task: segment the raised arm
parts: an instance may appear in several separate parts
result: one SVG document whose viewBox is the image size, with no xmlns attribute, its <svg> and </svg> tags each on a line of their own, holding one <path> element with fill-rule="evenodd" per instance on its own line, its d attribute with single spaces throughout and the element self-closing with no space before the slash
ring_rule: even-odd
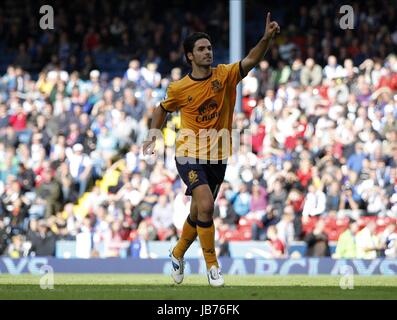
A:
<svg viewBox="0 0 397 320">
<path fill-rule="evenodd" d="M 270 13 L 268 13 L 266 19 L 266 25 L 264 34 L 255 47 L 251 49 L 247 56 L 241 61 L 241 65 L 244 76 L 248 74 L 249 71 L 257 65 L 258 65 L 270 46 L 271 41 L 275 34 L 280 32 L 280 28 L 276 21 L 271 21 Z"/>
</svg>

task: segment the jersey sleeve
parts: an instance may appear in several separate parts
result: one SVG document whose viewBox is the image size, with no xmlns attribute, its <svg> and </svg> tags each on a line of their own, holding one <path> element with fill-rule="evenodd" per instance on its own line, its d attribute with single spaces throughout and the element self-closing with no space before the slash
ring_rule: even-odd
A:
<svg viewBox="0 0 397 320">
<path fill-rule="evenodd" d="M 227 73 L 228 81 L 230 81 L 231 85 L 237 86 L 237 85 L 243 78 L 243 71 L 241 65 L 241 61 L 238 61 L 238 62 L 231 64 L 229 64 L 225 65 Z"/>
<path fill-rule="evenodd" d="M 168 87 L 165 99 L 160 103 L 160 106 L 166 111 L 171 113 L 177 110 L 178 105 L 177 102 L 175 90 L 174 85 L 173 87 L 172 82 Z"/>
</svg>

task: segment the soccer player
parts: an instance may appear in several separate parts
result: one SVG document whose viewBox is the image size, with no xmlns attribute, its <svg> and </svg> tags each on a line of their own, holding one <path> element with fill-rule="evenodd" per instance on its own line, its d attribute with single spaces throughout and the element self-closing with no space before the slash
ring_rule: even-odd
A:
<svg viewBox="0 0 397 320">
<path fill-rule="evenodd" d="M 210 38 L 207 34 L 199 32 L 188 36 L 183 43 L 186 60 L 192 66 L 192 71 L 181 80 L 170 83 L 167 92 L 167 96 L 153 112 L 151 124 L 151 129 L 161 129 L 164 124 L 167 114 L 179 110 L 181 117 L 181 126 L 176 142 L 176 164 L 179 175 L 187 186 L 186 195 L 192 196 L 190 212 L 184 224 L 181 236 L 175 247 L 171 249 L 170 254 L 173 268 L 172 277 L 177 284 L 182 283 L 184 276 L 184 254 L 198 235 L 207 268 L 207 275 L 209 284 L 215 287 L 224 286 L 224 281 L 215 252 L 215 247 L 213 218 L 214 202 L 224 177 L 228 158 L 230 154 L 232 120 L 236 97 L 236 86 L 261 60 L 267 51 L 275 34 L 281 32 L 278 23 L 271 20 L 270 13 L 267 13 L 265 32 L 260 40 L 244 59 L 232 64 L 221 64 L 215 67 L 211 66 L 213 62 L 213 50 Z M 143 154 L 148 155 L 154 154 L 155 138 L 143 142 Z M 226 132 L 226 142 L 224 138 Z"/>
</svg>

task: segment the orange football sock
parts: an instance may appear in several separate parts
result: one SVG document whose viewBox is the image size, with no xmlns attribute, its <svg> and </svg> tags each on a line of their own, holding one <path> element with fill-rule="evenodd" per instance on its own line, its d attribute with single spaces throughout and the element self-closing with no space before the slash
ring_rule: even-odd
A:
<svg viewBox="0 0 397 320">
<path fill-rule="evenodd" d="M 190 246 L 192 242 L 196 239 L 197 235 L 196 224 L 195 222 L 191 220 L 191 219 L 189 214 L 183 226 L 181 236 L 176 245 L 173 251 L 173 253 L 174 257 L 178 258 L 182 258 Z"/>
<path fill-rule="evenodd" d="M 206 263 L 207 269 L 214 265 L 219 268 L 219 266 L 216 255 L 215 248 L 215 230 L 214 225 L 212 220 L 208 222 L 197 221 L 197 231 L 200 242 L 203 252 L 204 258 Z"/>
</svg>

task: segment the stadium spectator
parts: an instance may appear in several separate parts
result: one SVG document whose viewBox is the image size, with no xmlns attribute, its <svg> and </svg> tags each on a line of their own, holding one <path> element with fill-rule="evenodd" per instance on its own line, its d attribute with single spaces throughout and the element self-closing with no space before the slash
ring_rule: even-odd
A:
<svg viewBox="0 0 397 320">
<path fill-rule="evenodd" d="M 105 257 L 126 257 L 126 249 L 128 248 L 129 244 L 124 241 L 122 231 L 122 225 L 121 221 L 117 219 L 117 220 L 113 221 L 111 225 L 110 229 L 106 236 L 104 243 L 105 247 L 104 252 Z"/>
<path fill-rule="evenodd" d="M 247 215 L 250 210 L 251 200 L 251 196 L 245 183 L 241 183 L 237 192 L 232 192 L 228 195 L 227 200 L 232 204 L 234 212 L 240 217 Z"/>
<path fill-rule="evenodd" d="M 376 224 L 374 221 L 370 221 L 363 229 L 356 234 L 356 257 L 362 259 L 372 259 L 376 258 L 378 254 L 376 251 L 380 249 L 379 244 L 379 239 L 375 234 Z"/>
<path fill-rule="evenodd" d="M 277 232 L 279 238 L 287 249 L 290 244 L 290 243 L 294 241 L 294 231 L 295 233 L 293 222 L 294 218 L 294 214 L 293 207 L 291 206 L 285 206 L 284 211 L 280 221 L 276 224 Z"/>
<path fill-rule="evenodd" d="M 26 167 L 26 165 L 22 162 L 21 162 L 17 165 L 19 165 L 19 169 L 16 177 L 17 177 L 18 182 L 21 186 L 22 192 L 26 192 L 33 191 L 34 187 L 35 179 L 34 173 L 31 169 Z"/>
<path fill-rule="evenodd" d="M 306 241 L 307 247 L 305 254 L 305 256 L 312 257 L 314 256 L 319 257 L 323 257 L 330 256 L 330 251 L 328 237 L 326 233 L 324 232 L 325 224 L 324 220 L 320 219 L 317 223 L 314 229 L 311 233 L 307 234 L 304 240 Z"/>
<path fill-rule="evenodd" d="M 306 196 L 302 214 L 304 216 L 312 216 L 321 215 L 325 212 L 326 208 L 326 196 L 322 190 L 321 186 L 316 187 L 313 183 L 308 188 L 308 192 Z"/>
<path fill-rule="evenodd" d="M 229 242 L 222 238 L 216 243 L 216 252 L 218 257 L 230 257 L 231 255 L 229 247 Z"/>
<path fill-rule="evenodd" d="M 55 248 L 56 238 L 52 231 L 49 228 L 47 221 L 43 220 L 39 220 L 36 227 L 36 223 L 31 224 L 30 232 L 27 236 L 28 241 L 31 242 L 30 255 L 39 256 L 55 256 Z"/>
<path fill-rule="evenodd" d="M 272 225 L 268 227 L 267 232 L 266 241 L 270 248 L 271 257 L 274 258 L 282 258 L 286 257 L 285 247 L 284 243 L 280 240 L 277 233 L 277 229 L 275 225 Z"/>
<path fill-rule="evenodd" d="M 60 219 L 56 224 L 57 234 L 56 232 L 56 237 L 57 241 L 75 241 L 75 236 L 69 233 L 69 230 L 68 230 L 66 221 L 62 219 Z"/>
<path fill-rule="evenodd" d="M 55 177 L 55 178 L 59 185 L 60 185 L 62 196 L 61 194 L 62 204 L 63 205 L 69 202 L 74 202 L 77 200 L 78 196 L 77 192 L 74 188 L 73 183 L 73 179 L 69 171 L 69 167 L 67 163 L 66 162 L 61 162 L 56 170 Z"/>
<path fill-rule="evenodd" d="M 266 213 L 261 217 L 260 223 L 253 223 L 252 228 L 252 239 L 255 240 L 263 240 L 265 239 L 267 234 L 267 230 L 270 226 L 275 225 L 279 222 L 280 222 L 280 219 L 275 208 L 274 208 L 269 205 L 266 209 Z"/>
<path fill-rule="evenodd" d="M 80 197 L 85 191 L 90 178 L 92 173 L 93 160 L 89 156 L 83 152 L 84 148 L 81 144 L 77 143 L 73 147 L 72 149 L 68 148 L 66 149 L 66 153 L 69 166 L 70 173 L 72 177 L 74 184 L 78 187 L 77 189 Z"/>
<path fill-rule="evenodd" d="M 388 258 L 396 258 L 397 256 L 397 230 L 396 225 L 395 223 L 387 226 L 384 231 L 382 235 L 380 240 L 381 244 L 381 247 L 384 251 L 384 255 Z"/>
<path fill-rule="evenodd" d="M 351 186 L 350 183 L 347 183 L 341 187 L 341 196 L 339 209 L 341 213 L 344 210 L 349 210 L 349 212 L 356 212 L 360 209 L 359 204 L 359 200 L 361 203 L 361 198 L 355 191 L 354 187 Z"/>
<path fill-rule="evenodd" d="M 277 216 L 281 217 L 283 213 L 286 204 L 287 196 L 288 196 L 286 191 L 283 187 L 283 183 L 279 180 L 277 180 L 272 184 L 271 185 L 269 181 L 269 189 L 268 187 L 269 194 L 269 205 L 277 210 Z"/>
<path fill-rule="evenodd" d="M 7 255 L 12 258 L 15 259 L 21 258 L 27 256 L 26 248 L 24 248 L 23 236 L 19 235 L 15 235 L 11 238 L 11 242 L 9 245 L 7 249 Z"/>
<path fill-rule="evenodd" d="M 355 147 L 355 151 L 348 159 L 348 160 L 347 164 L 349 168 L 358 174 L 361 170 L 363 161 L 366 157 L 365 153 L 363 151 L 363 145 L 360 143 L 356 143 Z"/>
<path fill-rule="evenodd" d="M 4 219 L 1 215 L 0 217 L 0 255 L 1 255 L 5 252 L 7 247 L 7 243 L 9 236 L 5 228 L 5 224 L 3 220 Z"/>
<path fill-rule="evenodd" d="M 333 258 L 351 259 L 356 257 L 357 252 L 356 249 L 356 241 L 355 237 L 358 230 L 358 222 L 352 219 L 349 219 L 349 224 L 347 229 L 342 233 L 340 235 L 338 239 L 335 252 Z"/>
<path fill-rule="evenodd" d="M 310 86 L 314 87 L 320 85 L 320 84 L 322 80 L 322 70 L 321 66 L 315 63 L 314 59 L 310 58 L 308 58 L 305 62 L 305 66 L 303 67 L 301 72 L 300 75 L 300 81 L 302 85 L 306 86 Z"/>
<path fill-rule="evenodd" d="M 330 186 L 327 187 L 326 198 L 326 209 L 325 207 L 326 213 L 327 211 L 329 215 L 336 215 L 337 211 L 339 210 L 340 202 L 340 186 L 339 182 L 335 181 L 333 181 Z"/>
<path fill-rule="evenodd" d="M 152 221 L 153 225 L 156 229 L 159 234 L 165 234 L 168 230 L 173 224 L 173 203 L 168 202 L 172 197 L 172 195 L 166 195 L 164 194 L 159 196 L 158 203 L 153 207 L 152 216 Z"/>
<path fill-rule="evenodd" d="M 337 61 L 336 57 L 334 55 L 330 55 L 328 58 L 328 62 L 326 66 L 324 68 L 324 74 L 326 78 L 331 80 L 342 77 L 343 67 L 338 64 Z"/>
<path fill-rule="evenodd" d="M 5 129 L 9 124 L 9 119 L 10 117 L 7 111 L 7 107 L 4 103 L 0 104 L 0 132 L 2 135 L 5 131 Z"/>
<path fill-rule="evenodd" d="M 43 176 L 42 181 L 37 189 L 36 193 L 38 198 L 36 201 L 41 204 L 45 209 L 44 217 L 48 218 L 56 213 L 61 209 L 62 201 L 62 191 L 60 186 L 58 182 L 54 179 L 52 171 L 49 167 L 43 170 Z"/>
<path fill-rule="evenodd" d="M 252 191 L 250 209 L 250 214 L 255 217 L 260 218 L 265 214 L 265 212 L 267 205 L 267 194 L 265 188 L 262 186 L 258 184 L 260 183 L 256 180 L 253 182 Z"/>
</svg>

